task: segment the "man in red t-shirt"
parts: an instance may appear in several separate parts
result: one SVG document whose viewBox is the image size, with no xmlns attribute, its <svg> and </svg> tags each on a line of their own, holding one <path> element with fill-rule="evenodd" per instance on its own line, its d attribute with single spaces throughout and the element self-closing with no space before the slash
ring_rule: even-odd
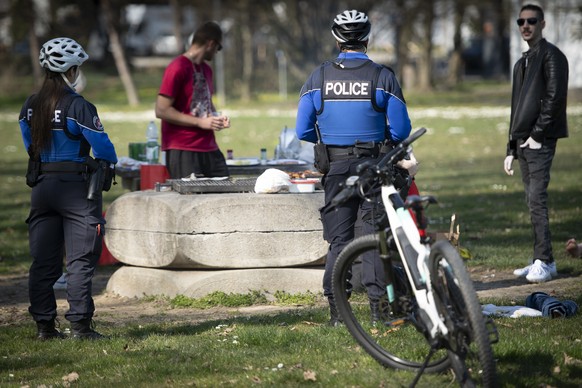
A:
<svg viewBox="0 0 582 388">
<path fill-rule="evenodd" d="M 222 32 L 219 25 L 213 22 L 207 22 L 196 30 L 190 46 L 186 52 L 173 60 L 165 70 L 156 103 L 155 110 L 156 117 L 161 119 L 162 127 L 162 150 L 166 152 L 166 163 L 172 180 L 191 176 L 220 177 L 229 175 L 225 159 L 217 144 L 214 132 L 230 127 L 229 117 L 216 115 L 216 110 L 212 102 L 213 85 L 211 67 L 204 61 L 211 61 L 217 52 L 221 50 Z"/>
</svg>

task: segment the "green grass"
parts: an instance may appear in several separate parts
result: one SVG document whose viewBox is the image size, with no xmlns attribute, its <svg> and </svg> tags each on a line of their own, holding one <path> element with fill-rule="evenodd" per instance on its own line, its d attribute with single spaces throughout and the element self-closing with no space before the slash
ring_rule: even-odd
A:
<svg viewBox="0 0 582 388">
<path fill-rule="evenodd" d="M 201 298 L 191 298 L 179 295 L 171 299 L 169 303 L 174 307 L 204 309 L 216 306 L 236 307 L 249 306 L 256 304 L 266 303 L 266 296 L 257 290 L 246 294 L 226 294 L 225 292 L 217 291 L 209 294 Z"/>
<path fill-rule="evenodd" d="M 151 387 L 158 386 L 253 386 L 258 384 L 270 386 L 320 386 L 399 387 L 408 385 L 414 377 L 412 373 L 383 368 L 356 345 L 345 329 L 334 329 L 321 324 L 326 319 L 325 310 L 314 308 L 268 316 L 242 317 L 188 324 L 165 323 L 121 326 L 116 324 L 100 325 L 99 330 L 112 336 L 110 340 L 97 342 L 55 341 L 40 343 L 31 339 L 33 330 L 30 324 L 0 329 L 0 339 L 3 345 L 0 356 L 0 386 L 63 386 L 62 378 L 74 372 L 79 376 L 75 384 L 91 387 L 104 386 Z M 564 387 L 581 385 L 582 377 L 579 363 L 582 358 L 579 333 L 580 317 L 566 320 L 551 320 L 540 318 L 514 319 L 495 319 L 500 331 L 500 343 L 494 346 L 502 386 L 512 387 L 549 385 Z M 419 387 L 455 386 L 449 374 L 422 376 Z"/>
<path fill-rule="evenodd" d="M 426 126 L 431 129 L 430 133 L 419 140 L 415 146 L 415 153 L 421 162 L 417 183 L 421 192 L 437 196 L 441 206 L 430 208 L 427 212 L 431 220 L 430 228 L 447 232 L 451 214 L 455 213 L 461 226 L 461 241 L 475 254 L 475 260 L 470 265 L 482 264 L 502 269 L 512 267 L 521 262 L 525 262 L 531 253 L 531 228 L 518 166 L 514 162 L 515 175 L 509 178 L 502 169 L 507 133 L 507 118 L 491 118 L 447 120 L 443 119 L 418 120 L 414 123 L 418 126 Z M 570 115 L 570 138 L 559 142 L 553 166 L 549 194 L 550 220 L 556 258 L 560 261 L 567 259 L 563 248 L 567 239 L 582 234 L 581 209 L 582 187 L 576 177 L 582 167 L 582 153 L 574 140 L 580 137 L 582 130 L 582 116 Z M 574 274 L 580 275 L 580 268 Z"/>
<path fill-rule="evenodd" d="M 199 308 L 221 304 L 270 303 L 308 306 L 269 316 L 238 317 L 191 324 L 165 322 L 141 325 L 123 325 L 105 322 L 98 329 L 113 338 L 96 343 L 66 341 L 41 343 L 33 340 L 34 327 L 32 321 L 10 326 L 0 325 L 0 386 L 68 386 L 61 378 L 75 371 L 80 377 L 70 385 L 146 387 L 171 386 L 325 386 L 398 387 L 408 385 L 414 377 L 411 373 L 382 368 L 357 346 L 346 330 L 325 327 L 327 312 L 306 295 L 280 295 L 271 303 L 251 293 L 247 296 L 217 295 L 205 301 L 184 299 L 175 302 L 174 308 Z M 434 106 L 441 113 L 451 104 L 453 113 L 461 112 L 460 105 L 497 105 L 504 108 L 509 98 L 507 85 L 480 84 L 449 92 L 422 95 L 408 94 L 407 99 L 415 128 L 426 126 L 430 132 L 413 145 L 420 164 L 417 183 L 422 193 L 436 195 L 440 204 L 427 209 L 431 231 L 447 231 L 451 214 L 456 214 L 461 226 L 461 244 L 469 248 L 474 257 L 466 265 L 505 270 L 524 265 L 531 254 L 531 230 L 518 169 L 513 177 L 506 176 L 502 168 L 507 134 L 508 116 L 487 114 L 482 117 L 429 117 L 423 108 Z M 501 339 L 494 347 L 502 386 L 547 386 L 573 387 L 582 385 L 581 313 L 567 320 L 495 318 Z M 25 274 L 30 263 L 25 220 L 28 214 L 30 189 L 24 183 L 26 160 L 17 122 L 18 103 L 9 99 L 0 112 L 0 274 Z M 569 259 L 564 252 L 565 241 L 572 236 L 582 239 L 582 186 L 580 182 L 582 114 L 569 114 L 570 138 L 559 142 L 550 185 L 550 214 L 555 253 L 560 274 L 574 276 L 582 275 L 582 260 Z M 236 156 L 257 156 L 260 148 L 267 147 L 271 155 L 282 127 L 294 127 L 294 101 L 272 101 L 266 96 L 254 106 L 231 102 L 220 108 L 227 113 L 232 112 L 232 128 L 218 134 L 221 149 L 233 148 Z M 89 90 L 97 83 L 103 86 L 104 94 L 86 96 L 96 103 L 105 127 L 121 156 L 127 155 L 128 142 L 143 141 L 147 122 L 154 117 L 143 115 L 130 118 L 130 114 L 146 110 L 152 112 L 157 81 L 150 73 L 141 80 L 142 107 L 133 109 L 125 108 L 119 86 L 109 78 L 90 78 Z M 450 375 L 425 375 L 418 386 L 455 386 Z M 118 185 L 105 195 L 106 206 L 126 191 Z M 578 287 L 562 295 L 582 305 L 582 290 Z M 120 110 L 127 112 L 125 119 L 107 119 Z M 512 299 L 486 302 L 500 304 L 521 302 Z M 581 99 L 573 99 L 572 106 L 580 106 Z M 10 310 L 2 308 L 0 314 L 9 314 Z"/>
</svg>

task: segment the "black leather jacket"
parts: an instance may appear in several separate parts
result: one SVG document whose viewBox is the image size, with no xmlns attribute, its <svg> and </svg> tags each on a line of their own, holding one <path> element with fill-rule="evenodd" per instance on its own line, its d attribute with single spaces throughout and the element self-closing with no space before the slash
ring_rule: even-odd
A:
<svg viewBox="0 0 582 388">
<path fill-rule="evenodd" d="M 531 138 L 542 144 L 545 138 L 561 138 L 568 137 L 567 117 L 566 112 L 568 84 L 568 61 L 564 54 L 555 46 L 542 38 L 535 46 L 526 52 L 516 63 L 513 70 L 513 82 L 509 139 L 507 150 L 507 154 L 516 157 L 517 140 Z"/>
</svg>

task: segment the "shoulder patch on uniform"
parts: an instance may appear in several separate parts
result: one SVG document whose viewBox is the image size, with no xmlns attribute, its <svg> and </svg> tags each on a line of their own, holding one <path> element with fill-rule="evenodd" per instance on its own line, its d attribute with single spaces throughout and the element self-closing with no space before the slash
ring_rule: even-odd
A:
<svg viewBox="0 0 582 388">
<path fill-rule="evenodd" d="M 103 127 L 101 122 L 98 116 L 94 116 L 93 119 L 93 124 L 96 130 L 103 131 Z"/>
</svg>

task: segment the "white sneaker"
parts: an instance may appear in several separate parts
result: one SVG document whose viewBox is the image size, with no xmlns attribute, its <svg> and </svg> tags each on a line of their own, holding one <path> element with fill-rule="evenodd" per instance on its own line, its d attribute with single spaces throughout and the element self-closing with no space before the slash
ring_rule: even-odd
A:
<svg viewBox="0 0 582 388">
<path fill-rule="evenodd" d="M 513 271 L 513 274 L 518 277 L 524 277 L 528 274 L 530 269 L 532 266 L 532 264 L 530 264 L 525 267 L 517 269 Z"/>
<path fill-rule="evenodd" d="M 554 269 L 554 276 L 558 275 L 557 274 L 555 262 L 548 264 L 540 260 L 535 260 L 531 266 L 527 275 L 526 276 L 526 281 L 534 283 L 539 283 L 548 281 L 552 279 L 552 264 Z"/>
<path fill-rule="evenodd" d="M 65 290 L 67 287 L 67 283 L 66 279 L 65 274 L 62 274 L 60 278 L 57 280 L 53 286 L 53 289 L 58 290 Z"/>
<path fill-rule="evenodd" d="M 530 271 L 531 267 L 532 268 L 533 264 L 528 265 L 528 266 L 514 270 L 513 274 L 518 277 L 526 277 Z M 553 263 L 547 264 L 543 263 L 548 267 L 549 267 L 550 275 L 555 277 L 556 275 L 557 277 L 557 270 L 555 261 L 551 262 Z M 539 261 L 541 260 L 537 260 L 535 261 Z"/>
</svg>

